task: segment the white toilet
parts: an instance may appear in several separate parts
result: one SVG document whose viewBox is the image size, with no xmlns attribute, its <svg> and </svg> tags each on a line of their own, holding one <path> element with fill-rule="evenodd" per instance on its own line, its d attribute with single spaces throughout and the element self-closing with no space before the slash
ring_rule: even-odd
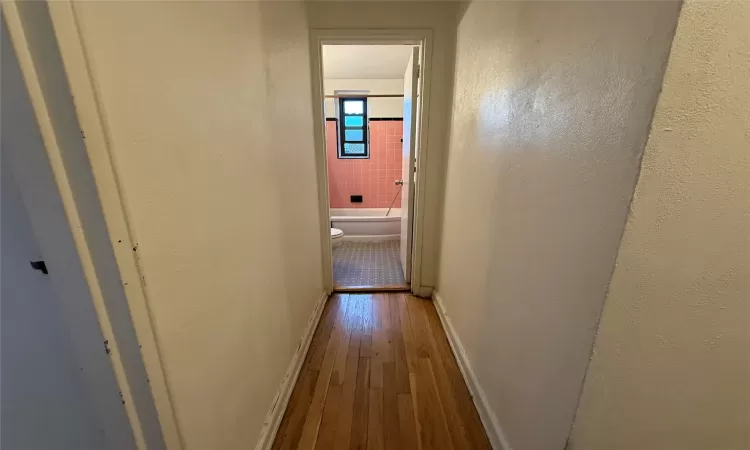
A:
<svg viewBox="0 0 750 450">
<path fill-rule="evenodd" d="M 340 229 L 335 228 L 331 228 L 331 238 L 332 248 L 336 248 L 341 245 L 342 241 L 343 243 L 344 232 Z"/>
</svg>

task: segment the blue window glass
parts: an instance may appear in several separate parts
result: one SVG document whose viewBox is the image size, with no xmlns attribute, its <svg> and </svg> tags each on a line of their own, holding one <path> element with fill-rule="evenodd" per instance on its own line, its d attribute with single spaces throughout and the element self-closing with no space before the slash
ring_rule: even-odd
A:
<svg viewBox="0 0 750 450">
<path fill-rule="evenodd" d="M 363 130 L 361 129 L 346 129 L 345 132 L 345 141 L 363 141 Z"/>
<path fill-rule="evenodd" d="M 344 121 L 344 125 L 347 127 L 362 127 L 364 124 L 364 117 L 362 116 L 346 116 L 345 114 Z"/>
<path fill-rule="evenodd" d="M 339 158 L 369 158 L 369 149 L 367 107 L 367 97 L 340 97 L 338 107 L 339 120 L 338 122 Z"/>
</svg>

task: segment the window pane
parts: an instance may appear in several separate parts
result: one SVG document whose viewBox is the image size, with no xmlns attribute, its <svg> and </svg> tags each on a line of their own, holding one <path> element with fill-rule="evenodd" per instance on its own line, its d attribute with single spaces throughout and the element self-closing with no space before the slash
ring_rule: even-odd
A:
<svg viewBox="0 0 750 450">
<path fill-rule="evenodd" d="M 362 116 L 345 116 L 344 121 L 345 126 L 348 127 L 362 127 L 364 123 L 364 117 Z"/>
<path fill-rule="evenodd" d="M 355 144 L 357 143 L 344 143 L 343 154 L 346 155 L 365 155 L 365 144 L 363 143 Z"/>
<path fill-rule="evenodd" d="M 362 115 L 364 112 L 364 100 L 344 100 L 344 114 L 357 114 Z"/>
<path fill-rule="evenodd" d="M 361 129 L 345 129 L 345 141 L 363 141 L 363 130 Z"/>
</svg>

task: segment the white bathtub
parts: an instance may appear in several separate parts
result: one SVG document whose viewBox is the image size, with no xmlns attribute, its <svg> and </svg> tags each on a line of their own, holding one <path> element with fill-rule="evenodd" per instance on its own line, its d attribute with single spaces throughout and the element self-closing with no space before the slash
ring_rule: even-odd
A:
<svg viewBox="0 0 750 450">
<path fill-rule="evenodd" d="M 330 218 L 333 227 L 341 229 L 344 233 L 343 240 L 383 241 L 384 240 L 399 239 L 400 233 L 400 214 L 401 212 L 399 208 L 393 208 L 387 218 L 385 215 L 388 210 L 387 208 L 330 208 Z"/>
</svg>

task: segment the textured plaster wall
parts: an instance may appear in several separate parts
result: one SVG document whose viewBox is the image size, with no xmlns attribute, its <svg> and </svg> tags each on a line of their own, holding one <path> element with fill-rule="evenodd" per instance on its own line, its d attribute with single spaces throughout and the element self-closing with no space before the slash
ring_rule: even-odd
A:
<svg viewBox="0 0 750 450">
<path fill-rule="evenodd" d="M 750 3 L 737 1 L 688 1 L 683 6 L 630 214 L 608 294 L 571 439 L 571 449 L 702 450 L 706 449 L 743 450 L 750 448 Z"/>
<path fill-rule="evenodd" d="M 188 449 L 252 449 L 323 287 L 311 107 L 308 29 L 302 4 L 289 2 L 76 2 L 75 11 L 109 139 L 113 160 L 135 240 L 153 324 L 178 421 Z"/>
<path fill-rule="evenodd" d="M 678 2 L 473 2 L 467 6 L 458 29 L 455 87 L 448 165 L 438 291 L 483 392 L 498 431 L 515 450 L 562 450 L 572 422 L 599 317 L 618 248 L 678 14 Z"/>
</svg>

